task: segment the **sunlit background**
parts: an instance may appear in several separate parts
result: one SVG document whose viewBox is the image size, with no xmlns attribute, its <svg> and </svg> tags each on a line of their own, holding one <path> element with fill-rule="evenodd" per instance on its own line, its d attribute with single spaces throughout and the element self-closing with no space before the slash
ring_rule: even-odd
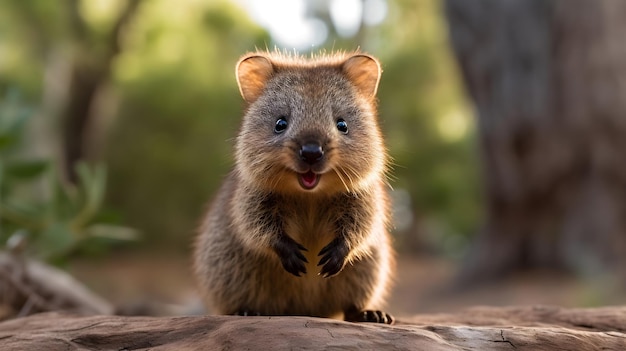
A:
<svg viewBox="0 0 626 351">
<path fill-rule="evenodd" d="M 239 0 L 235 2 L 243 7 L 254 21 L 268 30 L 269 34 L 278 47 L 285 48 L 291 48 L 301 51 L 311 50 L 321 46 L 328 40 L 331 28 L 340 38 L 352 38 L 358 33 L 362 26 L 374 27 L 379 25 L 385 20 L 388 10 L 387 0 L 341 0 L 319 1 L 314 2 L 302 0 L 290 1 L 273 0 L 269 1 L 253 0 Z"/>
<path fill-rule="evenodd" d="M 232 163 L 231 151 L 243 105 L 236 88 L 234 65 L 240 55 L 256 49 L 285 50 L 306 54 L 310 52 L 361 49 L 382 59 L 384 72 L 380 90 L 380 118 L 394 161 L 393 180 L 397 235 L 418 248 L 424 246 L 458 256 L 466 237 L 476 230 L 480 209 L 471 113 L 464 101 L 446 40 L 445 27 L 435 1 L 389 3 L 385 0 L 281 1 L 182 1 L 175 7 L 164 1 L 143 2 L 120 33 L 119 51 L 111 53 L 105 42 L 126 1 L 94 0 L 77 2 L 78 16 L 91 33 L 83 36 L 65 21 L 64 9 L 41 4 L 11 6 L 15 13 L 48 19 L 31 28 L 9 11 L 6 15 L 0 60 L 5 98 L 36 112 L 29 122 L 33 133 L 41 133 L 22 151 L 62 161 L 64 149 L 63 123 L 69 124 L 64 105 L 73 103 L 71 89 L 94 89 L 83 128 L 76 132 L 82 158 L 107 164 L 108 176 L 106 208 L 110 207 L 123 223 L 142 232 L 143 245 L 173 245 L 185 250 L 203 207 Z M 81 87 L 76 75 L 93 76 L 94 85 Z"/>
<path fill-rule="evenodd" d="M 447 297 L 439 293 L 451 283 L 457 268 L 484 222 L 483 185 L 473 106 L 465 92 L 450 45 L 441 0 L 211 0 L 147 1 L 105 0 L 30 1 L 12 0 L 0 4 L 0 165 L 5 170 L 0 181 L 0 243 L 16 236 L 26 238 L 26 254 L 64 267 L 85 281 L 88 286 L 119 304 L 149 299 L 184 305 L 195 296 L 187 262 L 195 230 L 208 202 L 233 163 L 232 148 L 244 106 L 235 83 L 234 68 L 239 56 L 253 50 L 287 50 L 307 55 L 311 52 L 360 49 L 381 59 L 383 75 L 379 91 L 379 117 L 393 161 L 394 238 L 400 259 L 399 286 L 391 302 L 392 312 L 409 313 L 494 301 L 489 289 Z M 578 286 L 579 282 L 552 278 L 554 290 L 524 290 L 535 278 L 524 276 L 502 289 L 500 303 L 524 301 L 523 295 L 569 304 L 588 304 L 601 300 L 597 292 L 584 287 L 565 297 L 558 294 L 558 285 Z"/>
</svg>

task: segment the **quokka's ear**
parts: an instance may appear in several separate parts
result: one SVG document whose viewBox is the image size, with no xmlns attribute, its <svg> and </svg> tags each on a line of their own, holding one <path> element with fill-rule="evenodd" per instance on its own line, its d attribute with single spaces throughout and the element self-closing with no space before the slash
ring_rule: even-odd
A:
<svg viewBox="0 0 626 351">
<path fill-rule="evenodd" d="M 257 54 L 252 54 L 242 58 L 238 63 L 236 67 L 236 72 L 237 80 L 240 92 L 245 101 L 252 103 L 260 96 L 268 80 L 274 72 L 274 68 L 270 60 L 265 56 Z"/>
<path fill-rule="evenodd" d="M 378 60 L 368 55 L 362 54 L 356 54 L 349 58 L 343 63 L 342 68 L 343 72 L 362 94 L 368 97 L 374 97 L 376 94 L 382 71 Z"/>
</svg>

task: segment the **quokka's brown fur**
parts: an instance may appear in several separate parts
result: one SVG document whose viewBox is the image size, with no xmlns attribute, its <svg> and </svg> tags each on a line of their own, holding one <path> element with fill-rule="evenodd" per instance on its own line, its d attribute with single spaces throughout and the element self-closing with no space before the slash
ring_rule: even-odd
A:
<svg viewBox="0 0 626 351">
<path fill-rule="evenodd" d="M 388 231 L 390 212 L 386 175 L 388 159 L 376 116 L 376 94 L 381 72 L 379 62 L 373 57 L 360 53 L 332 53 L 309 58 L 276 52 L 259 52 L 245 55 L 237 64 L 237 79 L 242 96 L 248 105 L 236 143 L 235 166 L 220 189 L 204 220 L 195 244 L 194 267 L 200 289 L 211 311 L 222 314 L 299 315 L 333 317 L 343 314 L 346 320 L 392 323 L 392 316 L 380 311 L 390 286 L 395 264 Z"/>
</svg>

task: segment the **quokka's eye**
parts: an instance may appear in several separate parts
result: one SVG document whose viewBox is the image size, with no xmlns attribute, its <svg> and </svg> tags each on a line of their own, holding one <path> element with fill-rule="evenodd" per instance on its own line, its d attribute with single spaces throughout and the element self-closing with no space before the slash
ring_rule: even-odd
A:
<svg viewBox="0 0 626 351">
<path fill-rule="evenodd" d="M 341 133 L 346 134 L 348 133 L 348 127 L 347 122 L 343 119 L 338 119 L 336 125 L 337 128 Z"/>
<path fill-rule="evenodd" d="M 277 134 L 279 134 L 283 132 L 287 129 L 288 124 L 287 120 L 283 117 L 277 119 L 274 128 L 274 132 Z"/>
</svg>

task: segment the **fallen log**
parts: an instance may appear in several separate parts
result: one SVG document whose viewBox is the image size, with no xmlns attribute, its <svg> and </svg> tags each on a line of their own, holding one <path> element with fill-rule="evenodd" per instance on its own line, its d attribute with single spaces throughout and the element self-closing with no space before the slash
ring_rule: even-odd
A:
<svg viewBox="0 0 626 351">
<path fill-rule="evenodd" d="M 115 311 L 113 305 L 92 292 L 66 272 L 41 262 L 16 255 L 9 252 L 0 251 L 0 321 L 17 316 L 21 317 L 40 312 L 44 312 L 64 310 L 83 315 L 104 314 L 111 314 Z"/>
<path fill-rule="evenodd" d="M 401 319 L 393 326 L 359 323 L 351 323 L 334 320 L 308 317 L 247 317 L 225 316 L 147 317 L 100 316 L 74 316 L 53 312 L 0 322 L 0 350 L 241 350 L 358 350 L 381 349 L 412 350 L 626 350 L 626 307 L 610 307 L 587 309 L 564 309 L 556 307 L 524 307 L 492 308 L 482 307 L 451 314 L 422 315 Z"/>
</svg>

